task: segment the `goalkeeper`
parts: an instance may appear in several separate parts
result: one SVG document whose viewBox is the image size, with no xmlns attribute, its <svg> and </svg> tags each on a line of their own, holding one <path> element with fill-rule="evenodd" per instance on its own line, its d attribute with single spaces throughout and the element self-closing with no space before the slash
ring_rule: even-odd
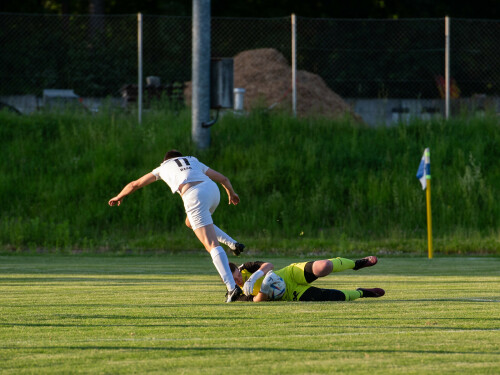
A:
<svg viewBox="0 0 500 375">
<path fill-rule="evenodd" d="M 359 288 L 355 290 L 346 290 L 324 289 L 315 287 L 309 284 L 320 277 L 324 277 L 333 272 L 339 272 L 347 270 L 358 270 L 362 268 L 374 266 L 378 261 L 375 256 L 369 256 L 355 261 L 344 258 L 337 258 L 291 264 L 275 272 L 279 276 L 285 281 L 286 290 L 281 300 L 290 301 L 352 301 L 359 298 L 374 297 L 382 297 L 386 292 L 379 288 Z M 247 262 L 238 267 L 236 264 L 230 262 L 229 265 L 235 281 L 242 288 L 245 295 L 239 296 L 237 300 L 259 302 L 269 300 L 268 294 L 274 267 L 272 263 L 257 261 L 253 262 Z"/>
</svg>

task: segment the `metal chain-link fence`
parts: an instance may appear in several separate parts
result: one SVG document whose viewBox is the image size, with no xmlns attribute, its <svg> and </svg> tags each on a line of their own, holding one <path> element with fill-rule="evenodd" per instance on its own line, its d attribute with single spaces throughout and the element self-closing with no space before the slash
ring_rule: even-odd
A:
<svg viewBox="0 0 500 375">
<path fill-rule="evenodd" d="M 13 103 L 23 97 L 35 98 L 36 107 L 41 105 L 40 99 L 45 89 L 69 89 L 84 98 L 112 98 L 122 100 L 124 86 L 137 84 L 138 70 L 138 38 L 137 15 L 123 15 L 111 16 L 0 14 L 0 102 Z M 296 17 L 296 64 L 298 70 L 309 72 L 321 78 L 331 90 L 343 98 L 391 98 L 442 99 L 445 70 L 445 46 L 444 19 L 363 20 L 327 19 L 316 19 Z M 290 17 L 277 18 L 212 18 L 211 53 L 213 57 L 242 57 L 235 64 L 235 83 L 237 87 L 243 82 L 250 86 L 255 83 L 250 73 L 259 59 L 269 59 L 269 66 L 286 83 L 279 83 L 270 78 L 265 81 L 277 92 L 258 91 L 259 95 L 272 97 L 273 102 L 290 101 L 291 70 L 286 70 L 283 64 L 292 65 L 292 30 Z M 500 48 L 500 21 L 451 19 L 450 50 L 451 98 L 488 97 L 500 97 L 500 66 L 498 55 Z M 143 15 L 143 77 L 158 76 L 162 84 L 185 83 L 191 80 L 192 28 L 192 17 L 178 17 Z M 261 55 L 242 55 L 243 51 L 261 50 Z M 301 99 L 299 86 L 297 101 Z"/>
<path fill-rule="evenodd" d="M 462 97 L 470 97 L 474 95 L 500 96 L 500 20 L 481 20 L 451 19 L 450 24 L 450 61 L 450 71 L 456 85 L 457 92 L 456 95 Z"/>
<path fill-rule="evenodd" d="M 381 98 L 387 97 L 398 98 L 436 97 L 438 93 L 434 80 L 435 76 L 444 74 L 444 29 L 442 20 L 349 20 L 303 19 L 299 18 L 297 27 L 299 60 L 303 69 L 309 70 L 322 76 L 329 86 L 342 97 Z"/>
<path fill-rule="evenodd" d="M 135 15 L 98 17 L 82 16 L 32 15 L 0 14 L 0 80 L 0 96 L 29 94 L 40 96 L 45 88 L 72 88 L 83 96 L 119 96 L 119 84 L 125 82 L 135 82 L 137 78 L 137 28 Z"/>
</svg>

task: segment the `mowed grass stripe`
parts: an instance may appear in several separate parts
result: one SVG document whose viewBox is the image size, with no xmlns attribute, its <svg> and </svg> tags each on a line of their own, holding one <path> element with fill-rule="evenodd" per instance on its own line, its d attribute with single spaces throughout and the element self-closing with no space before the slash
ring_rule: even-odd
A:
<svg viewBox="0 0 500 375">
<path fill-rule="evenodd" d="M 208 259 L 202 256 L 168 255 L 157 257 L 73 257 L 52 255 L 0 257 L 0 369 L 2 374 L 97 373 L 164 373 L 215 374 L 237 372 L 243 369 L 261 374 L 404 373 L 414 374 L 439 373 L 491 374 L 500 372 L 499 300 L 500 280 L 498 258 L 440 258 L 430 261 L 424 258 L 384 258 L 372 269 L 339 273 L 317 281 L 316 286 L 341 289 L 352 289 L 362 286 L 380 286 L 388 292 L 383 298 L 331 303 L 302 303 L 280 302 L 260 304 L 243 303 L 223 304 L 224 288 Z M 279 267 L 292 262 L 290 258 L 269 258 Z"/>
</svg>

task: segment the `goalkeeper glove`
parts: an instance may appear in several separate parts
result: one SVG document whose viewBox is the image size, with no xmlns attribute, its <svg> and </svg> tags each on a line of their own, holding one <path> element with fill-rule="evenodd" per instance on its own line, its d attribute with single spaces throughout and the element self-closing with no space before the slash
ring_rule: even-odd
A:
<svg viewBox="0 0 500 375">
<path fill-rule="evenodd" d="M 264 274 L 262 270 L 257 270 L 257 271 L 253 273 L 245 283 L 243 287 L 243 291 L 245 295 L 252 295 L 254 287 L 256 281 L 261 278 Z"/>
</svg>

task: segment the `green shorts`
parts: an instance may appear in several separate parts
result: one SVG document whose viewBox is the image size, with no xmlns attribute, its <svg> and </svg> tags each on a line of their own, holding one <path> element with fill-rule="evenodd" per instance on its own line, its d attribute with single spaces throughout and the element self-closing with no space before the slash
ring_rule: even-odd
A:
<svg viewBox="0 0 500 375">
<path fill-rule="evenodd" d="M 284 279 L 286 286 L 286 291 L 284 295 L 281 300 L 290 301 L 298 301 L 304 292 L 312 286 L 306 281 L 304 273 L 306 262 L 300 263 L 294 263 L 290 265 L 274 272 Z"/>
</svg>

